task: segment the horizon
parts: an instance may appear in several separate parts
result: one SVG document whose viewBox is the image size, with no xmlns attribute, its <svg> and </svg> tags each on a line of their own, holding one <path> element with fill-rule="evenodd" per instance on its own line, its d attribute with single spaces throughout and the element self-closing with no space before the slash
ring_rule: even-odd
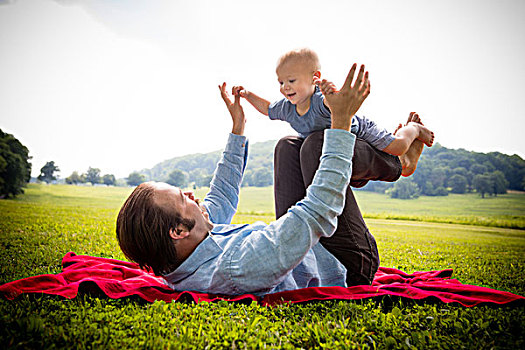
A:
<svg viewBox="0 0 525 350">
<path fill-rule="evenodd" d="M 223 149 L 217 149 L 207 152 L 203 152 L 191 153 L 173 157 L 162 160 L 158 162 L 149 168 L 134 169 L 129 173 L 136 172 L 140 173 L 145 170 L 151 170 L 162 163 L 172 161 L 180 158 L 189 157 L 200 155 L 204 155 L 223 151 Z M 469 150 L 462 148 L 452 148 L 442 145 L 438 142 L 433 145 L 433 146 L 440 146 L 440 147 L 455 151 L 463 150 L 469 152 L 486 154 L 493 153 L 499 153 L 510 157 L 515 156 L 519 157 L 523 160 L 524 158 L 516 154 L 508 154 L 496 151 L 480 152 Z M 249 146 L 252 147 L 261 143 L 276 142 L 279 140 L 276 139 L 272 140 L 268 140 L 255 142 Z M 71 175 L 71 173 L 66 175 L 67 176 L 62 176 L 61 171 L 56 173 L 57 180 L 63 180 L 67 177 Z M 121 177 L 115 176 L 117 180 L 124 180 L 130 175 L 129 174 Z M 86 166 L 85 171 L 75 170 L 80 176 L 87 171 L 88 169 Z M 429 148 L 425 147 L 422 154 L 423 155 L 428 152 Z M 113 175 L 115 174 L 108 173 L 101 171 L 101 175 L 102 177 L 104 174 Z M 35 180 L 37 176 L 32 175 L 31 178 Z"/>
</svg>

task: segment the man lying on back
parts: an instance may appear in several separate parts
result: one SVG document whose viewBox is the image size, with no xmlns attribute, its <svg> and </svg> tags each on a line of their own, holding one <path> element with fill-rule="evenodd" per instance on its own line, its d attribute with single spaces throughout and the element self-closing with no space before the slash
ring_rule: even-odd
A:
<svg viewBox="0 0 525 350">
<path fill-rule="evenodd" d="M 123 253 L 131 260 L 163 277 L 173 289 L 232 295 L 250 293 L 257 295 L 314 286 L 345 286 L 346 268 L 318 242 L 321 237 L 330 237 L 334 232 L 344 205 L 345 193 L 351 177 L 355 136 L 349 132 L 352 118 L 370 92 L 368 77 L 362 65 L 353 87 L 352 82 L 356 69 L 354 63 L 341 90 L 325 96 L 332 112 L 332 128 L 325 131 L 321 162 L 306 196 L 279 219 L 269 224 L 258 222 L 251 224 L 230 224 L 237 208 L 240 186 L 247 158 L 248 141 L 244 136 L 245 117 L 238 95 L 232 103 L 223 83 L 219 88 L 232 118 L 233 126 L 222 158 L 218 164 L 209 192 L 202 203 L 178 188 L 163 183 L 147 182 L 137 187 L 123 204 L 117 219 L 117 237 Z"/>
</svg>

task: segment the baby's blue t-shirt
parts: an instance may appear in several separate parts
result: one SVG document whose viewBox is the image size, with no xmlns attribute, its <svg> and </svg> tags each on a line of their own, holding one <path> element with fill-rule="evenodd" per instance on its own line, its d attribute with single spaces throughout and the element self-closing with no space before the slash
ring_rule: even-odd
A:
<svg viewBox="0 0 525 350">
<path fill-rule="evenodd" d="M 324 97 L 317 86 L 311 98 L 309 110 L 304 115 L 300 116 L 297 112 L 295 106 L 290 101 L 285 98 L 279 101 L 270 104 L 268 111 L 269 118 L 273 120 L 282 120 L 288 122 L 294 130 L 298 133 L 300 137 L 305 138 L 315 131 L 327 129 L 331 127 L 331 113 L 324 103 Z M 393 141 L 395 137 L 385 129 L 380 127 L 373 121 L 365 117 L 353 116 L 351 128 L 351 132 L 376 148 L 382 150 L 386 147 Z"/>
</svg>

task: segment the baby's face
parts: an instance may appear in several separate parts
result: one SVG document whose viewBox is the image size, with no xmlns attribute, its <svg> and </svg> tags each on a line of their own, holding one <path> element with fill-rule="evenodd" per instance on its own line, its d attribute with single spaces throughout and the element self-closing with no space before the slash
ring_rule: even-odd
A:
<svg viewBox="0 0 525 350">
<path fill-rule="evenodd" d="M 301 105 L 302 103 L 309 102 L 310 98 L 315 90 L 315 86 L 313 82 L 314 73 L 309 66 L 295 60 L 289 60 L 278 67 L 276 71 L 281 92 L 293 105 Z"/>
</svg>

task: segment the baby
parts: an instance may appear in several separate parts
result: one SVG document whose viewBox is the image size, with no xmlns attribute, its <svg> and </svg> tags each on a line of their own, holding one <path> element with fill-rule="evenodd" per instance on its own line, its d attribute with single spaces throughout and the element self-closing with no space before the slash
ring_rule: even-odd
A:
<svg viewBox="0 0 525 350">
<path fill-rule="evenodd" d="M 282 120 L 287 122 L 298 132 L 299 136 L 305 138 L 313 132 L 331 127 L 331 113 L 324 101 L 323 93 L 328 94 L 336 90 L 334 84 L 326 80 L 321 80 L 320 65 L 317 54 L 311 50 L 306 48 L 288 52 L 278 59 L 276 71 L 281 93 L 286 97 L 279 101 L 272 103 L 247 90 L 242 86 L 234 86 L 231 94 L 243 97 L 261 113 L 273 120 Z M 351 131 L 357 136 L 376 148 L 385 152 L 402 158 L 403 169 L 402 176 L 410 176 L 415 170 L 417 161 L 422 150 L 422 142 L 429 147 L 433 144 L 434 134 L 422 124 L 417 114 L 411 113 L 407 122 L 404 126 L 400 125 L 393 134 L 380 127 L 374 122 L 365 117 L 353 116 Z M 408 162 L 403 162 L 403 158 L 408 159 Z"/>
</svg>

